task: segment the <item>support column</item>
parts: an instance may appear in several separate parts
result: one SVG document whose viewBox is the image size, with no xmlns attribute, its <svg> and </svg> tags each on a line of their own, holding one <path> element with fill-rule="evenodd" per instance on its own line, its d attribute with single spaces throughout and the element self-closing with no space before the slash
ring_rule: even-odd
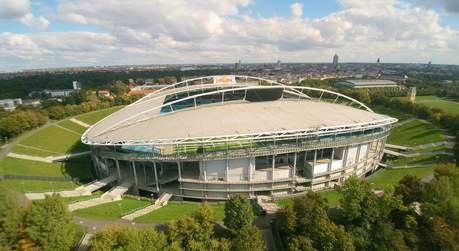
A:
<svg viewBox="0 0 459 251">
<path fill-rule="evenodd" d="M 207 164 L 204 160 L 203 162 L 203 170 L 204 180 L 207 181 Z"/>
<path fill-rule="evenodd" d="M 108 175 L 109 177 L 111 175 L 108 167 L 107 159 L 104 159 L 104 163 L 106 171 L 106 172 Z"/>
<path fill-rule="evenodd" d="M 293 169 L 292 178 L 295 178 L 296 177 L 296 173 L 297 157 L 298 153 L 296 151 L 294 154 Z"/>
<path fill-rule="evenodd" d="M 146 186 L 147 183 L 147 175 L 146 171 L 145 162 L 142 162 L 143 169 L 144 175 L 144 182 Z"/>
<path fill-rule="evenodd" d="M 334 151 L 335 151 L 333 147 L 332 149 L 331 160 L 327 166 L 327 170 L 328 172 L 331 171 L 333 161 L 334 157 Z"/>
<path fill-rule="evenodd" d="M 317 157 L 317 149 L 315 149 L 314 152 L 313 165 L 311 177 L 314 177 L 314 171 L 316 163 Z"/>
<path fill-rule="evenodd" d="M 157 175 L 156 162 L 153 162 L 154 173 L 155 177 L 156 189 L 157 192 L 159 192 L 158 177 Z"/>
<path fill-rule="evenodd" d="M 136 171 L 136 167 L 135 162 L 131 162 L 132 164 L 132 168 L 134 176 L 135 187 L 136 185 L 137 187 L 138 183 Z"/>
<path fill-rule="evenodd" d="M 226 163 L 225 172 L 226 180 L 228 183 L 229 179 L 229 159 L 226 159 Z"/>
<path fill-rule="evenodd" d="M 274 175 L 275 167 L 276 155 L 273 155 L 272 158 L 272 180 L 274 180 Z"/>
<path fill-rule="evenodd" d="M 118 182 L 121 182 L 121 174 L 119 165 L 119 161 L 117 159 L 113 159 L 115 160 L 115 165 L 117 170 L 118 178 Z"/>
<path fill-rule="evenodd" d="M 177 161 L 178 172 L 179 180 L 182 178 L 181 171 L 181 166 L 179 161 Z"/>
</svg>

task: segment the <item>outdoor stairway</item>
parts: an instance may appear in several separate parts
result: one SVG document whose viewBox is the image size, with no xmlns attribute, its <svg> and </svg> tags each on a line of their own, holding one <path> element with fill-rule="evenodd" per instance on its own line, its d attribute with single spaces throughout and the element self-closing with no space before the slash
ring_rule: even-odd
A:
<svg viewBox="0 0 459 251">
<path fill-rule="evenodd" d="M 116 176 L 110 176 L 101 180 L 97 180 L 88 184 L 81 186 L 74 190 L 82 192 L 83 195 L 89 195 L 93 192 L 100 189 L 105 186 L 116 180 Z"/>
<path fill-rule="evenodd" d="M 257 205 L 265 212 L 269 214 L 276 213 L 280 208 L 278 205 L 274 203 L 270 197 L 266 196 L 257 196 L 256 201 Z"/>
<path fill-rule="evenodd" d="M 408 151 L 412 149 L 411 147 L 401 146 L 402 145 L 387 144 L 386 142 L 385 147 L 388 148 L 402 150 Z"/>
<path fill-rule="evenodd" d="M 172 198 L 173 195 L 169 193 L 163 193 L 155 202 L 155 203 L 151 205 L 131 213 L 126 215 L 122 217 L 122 219 L 131 221 L 138 217 L 142 216 L 162 207 L 163 206 L 167 205 L 168 201 Z"/>
<path fill-rule="evenodd" d="M 114 187 L 100 197 L 88 200 L 77 202 L 69 205 L 68 207 L 69 211 L 73 211 L 77 210 L 107 203 L 121 200 L 121 195 L 122 195 L 127 192 L 132 185 L 132 183 L 126 182 L 125 182 L 120 185 Z"/>
<path fill-rule="evenodd" d="M 405 154 L 398 152 L 386 149 L 384 149 L 384 153 L 395 156 L 400 157 L 406 157 L 406 154 Z"/>
<path fill-rule="evenodd" d="M 74 190 L 69 190 L 54 192 L 41 192 L 39 193 L 35 192 L 29 193 L 25 193 L 25 195 L 28 199 L 33 200 L 39 200 L 44 199 L 46 195 L 58 194 L 63 197 L 73 197 L 86 196 L 91 195 L 94 191 L 98 190 L 116 180 L 116 176 L 110 176 L 100 180 L 96 180 L 85 185 L 79 187 Z"/>
</svg>

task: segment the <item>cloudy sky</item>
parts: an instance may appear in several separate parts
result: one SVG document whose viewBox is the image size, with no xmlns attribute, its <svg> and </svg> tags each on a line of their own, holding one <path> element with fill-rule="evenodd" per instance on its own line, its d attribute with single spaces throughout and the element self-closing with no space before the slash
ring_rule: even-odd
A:
<svg viewBox="0 0 459 251">
<path fill-rule="evenodd" d="M 300 1 L 278 0 L 0 0 L 0 71 L 53 67 L 130 64 L 193 63 L 231 63 L 240 59 L 244 62 L 271 62 L 279 59 L 285 62 L 328 62 L 336 51 L 340 56 L 340 60 L 346 62 L 374 62 L 379 56 L 383 62 L 405 62 L 459 64 L 459 0 L 304 0 Z"/>
</svg>

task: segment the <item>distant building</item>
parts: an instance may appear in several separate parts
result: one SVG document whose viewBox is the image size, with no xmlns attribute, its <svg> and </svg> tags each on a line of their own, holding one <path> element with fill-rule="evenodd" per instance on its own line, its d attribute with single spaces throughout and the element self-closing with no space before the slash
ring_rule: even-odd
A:
<svg viewBox="0 0 459 251">
<path fill-rule="evenodd" d="M 20 98 L 17 98 L 13 99 L 1 99 L 0 102 L 0 107 L 4 109 L 6 111 L 10 112 L 15 110 L 18 105 L 22 105 L 22 99 Z"/>
<path fill-rule="evenodd" d="M 71 95 L 72 93 L 76 91 L 77 90 L 71 89 L 65 89 L 63 90 L 42 90 L 41 93 L 44 94 L 48 95 L 54 98 L 61 97 L 67 97 Z"/>
<path fill-rule="evenodd" d="M 339 57 L 336 53 L 333 57 L 333 63 L 332 61 L 333 65 L 333 66 L 337 67 L 339 62 Z"/>
<path fill-rule="evenodd" d="M 347 80 L 338 82 L 336 85 L 340 87 L 357 88 L 372 88 L 391 87 L 398 87 L 397 83 L 393 81 L 388 80 L 374 79 L 360 79 L 358 80 Z"/>
<path fill-rule="evenodd" d="M 81 82 L 75 81 L 72 82 L 73 88 L 73 90 L 81 90 L 82 86 Z"/>
<path fill-rule="evenodd" d="M 25 99 L 27 100 L 23 100 L 23 105 L 26 106 L 39 107 L 41 105 L 41 101 L 38 99 Z"/>
<path fill-rule="evenodd" d="M 237 60 L 239 61 L 235 63 L 235 69 L 238 70 L 241 68 L 241 60 Z"/>
</svg>

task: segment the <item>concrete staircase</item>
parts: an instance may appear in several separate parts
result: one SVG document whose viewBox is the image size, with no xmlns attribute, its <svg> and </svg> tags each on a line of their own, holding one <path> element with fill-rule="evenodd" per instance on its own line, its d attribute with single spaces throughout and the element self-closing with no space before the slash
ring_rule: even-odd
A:
<svg viewBox="0 0 459 251">
<path fill-rule="evenodd" d="M 267 196 L 257 196 L 256 201 L 257 204 L 260 209 L 265 212 L 269 214 L 272 214 L 277 212 L 280 208 L 278 205 L 273 202 L 272 203 L 272 198 Z"/>
<path fill-rule="evenodd" d="M 121 195 L 122 195 L 127 192 L 132 185 L 132 183 L 126 182 L 125 182 L 120 185 L 114 187 L 100 197 L 84 201 L 77 202 L 69 205 L 68 207 L 69 211 L 73 211 L 81 209 L 95 206 L 115 201 L 117 201 L 121 200 Z"/>
<path fill-rule="evenodd" d="M 90 195 L 95 191 L 100 189 L 106 186 L 117 179 L 116 178 L 115 176 L 110 176 L 101 180 L 97 180 L 79 187 L 74 190 L 69 190 L 54 192 L 31 193 L 25 193 L 25 195 L 28 199 L 33 200 L 39 200 L 44 199 L 46 195 L 58 194 L 62 196 L 63 197 L 73 197 L 86 196 Z"/>
<path fill-rule="evenodd" d="M 160 208 L 163 206 L 167 205 L 168 201 L 172 198 L 173 195 L 169 193 L 163 193 L 155 202 L 154 204 L 131 213 L 124 216 L 121 218 L 123 219 L 131 221 L 138 217 L 142 216 Z"/>
</svg>

